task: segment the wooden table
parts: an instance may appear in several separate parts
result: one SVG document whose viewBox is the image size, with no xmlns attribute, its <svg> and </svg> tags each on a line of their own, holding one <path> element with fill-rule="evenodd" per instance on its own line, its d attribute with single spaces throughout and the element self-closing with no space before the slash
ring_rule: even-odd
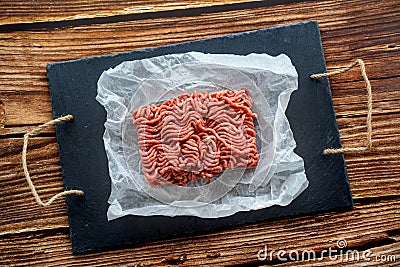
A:
<svg viewBox="0 0 400 267">
<path fill-rule="evenodd" d="M 359 260 L 358 264 L 400 266 L 400 156 L 400 1 L 337 0 L 299 2 L 295 1 L 260 1 L 225 0 L 149 1 L 77 0 L 67 3 L 48 0 L 38 1 L 7 1 L 0 3 L 0 228 L 0 266 L 65 265 L 71 266 L 118 265 L 140 266 L 157 265 L 236 265 L 257 266 L 268 265 L 303 266 L 354 265 L 350 259 L 331 260 L 323 250 L 336 247 L 337 240 L 347 240 L 347 249 L 372 252 L 370 261 Z M 45 209 L 37 206 L 24 178 L 21 166 L 22 137 L 24 132 L 53 118 L 45 69 L 47 63 L 145 48 L 298 22 L 312 19 L 319 22 L 328 69 L 333 70 L 345 66 L 358 57 L 364 59 L 373 90 L 373 126 L 374 150 L 361 154 L 345 155 L 355 206 L 354 210 L 343 212 L 333 212 L 259 223 L 203 235 L 149 243 L 122 249 L 81 256 L 72 256 L 65 203 L 62 199 Z M 366 91 L 359 70 L 355 69 L 331 79 L 332 93 L 343 145 L 349 147 L 363 144 L 366 134 Z M 50 128 L 40 135 L 31 139 L 28 155 L 29 169 L 42 198 L 46 199 L 63 189 L 54 129 Z M 318 259 L 282 262 L 275 253 L 272 260 L 258 261 L 257 254 L 266 245 L 270 250 L 315 250 Z"/>
</svg>

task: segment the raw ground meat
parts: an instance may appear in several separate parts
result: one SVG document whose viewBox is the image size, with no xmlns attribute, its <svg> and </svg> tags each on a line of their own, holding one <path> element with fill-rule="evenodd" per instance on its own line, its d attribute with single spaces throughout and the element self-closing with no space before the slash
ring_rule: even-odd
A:
<svg viewBox="0 0 400 267">
<path fill-rule="evenodd" d="M 147 182 L 153 187 L 157 187 L 170 184 L 184 186 L 198 179 L 205 179 L 209 182 L 213 177 L 217 176 L 226 169 L 240 168 L 254 168 L 258 162 L 258 152 L 256 146 L 256 135 L 253 122 L 257 115 L 251 111 L 252 100 L 247 89 L 243 88 L 239 90 L 223 90 L 213 93 L 203 93 L 183 94 L 176 98 L 170 99 L 158 104 L 143 106 L 133 112 L 133 124 L 137 127 L 139 152 L 142 164 L 142 171 Z"/>
</svg>

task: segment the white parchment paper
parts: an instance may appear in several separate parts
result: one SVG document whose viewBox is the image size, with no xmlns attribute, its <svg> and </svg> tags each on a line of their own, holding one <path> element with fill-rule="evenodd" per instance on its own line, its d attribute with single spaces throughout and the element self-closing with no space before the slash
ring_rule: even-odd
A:
<svg viewBox="0 0 400 267">
<path fill-rule="evenodd" d="M 111 179 L 111 193 L 109 199 L 108 219 L 112 220 L 129 214 L 146 216 L 157 215 L 173 216 L 190 215 L 205 218 L 217 218 L 231 215 L 239 211 L 246 211 L 260 209 L 275 205 L 287 205 L 308 187 L 308 182 L 304 169 L 304 160 L 293 152 L 296 144 L 285 113 L 291 93 L 297 89 L 297 73 L 289 58 L 284 54 L 274 57 L 264 54 L 251 54 L 244 56 L 225 54 L 203 54 L 196 51 L 182 54 L 174 54 L 139 60 L 124 62 L 112 69 L 105 71 L 99 79 L 97 101 L 106 108 L 107 118 L 105 125 L 104 142 L 109 164 L 109 172 Z M 150 187 L 144 179 L 137 144 L 137 132 L 132 123 L 132 112 L 140 106 L 152 104 L 176 97 L 185 92 L 191 93 L 195 90 L 212 92 L 224 89 L 237 90 L 244 87 L 248 88 L 253 101 L 253 110 L 257 115 L 255 126 L 259 156 L 259 162 L 256 168 L 247 170 L 243 169 L 227 170 L 208 184 L 194 184 L 188 187 L 171 185 L 157 188 Z"/>
</svg>

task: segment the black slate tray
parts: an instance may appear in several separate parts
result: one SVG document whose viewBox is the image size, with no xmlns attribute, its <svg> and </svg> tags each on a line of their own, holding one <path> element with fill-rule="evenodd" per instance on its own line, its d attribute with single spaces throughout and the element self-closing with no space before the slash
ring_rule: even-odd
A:
<svg viewBox="0 0 400 267">
<path fill-rule="evenodd" d="M 351 208 L 353 204 L 343 155 L 322 155 L 324 148 L 341 147 L 328 78 L 313 80 L 308 77 L 312 73 L 324 72 L 326 68 L 317 21 L 308 22 L 247 32 L 220 37 L 142 50 L 51 64 L 47 65 L 47 71 L 54 118 L 67 114 L 73 114 L 74 121 L 57 125 L 56 129 L 63 180 L 66 189 L 83 189 L 85 196 L 67 196 L 67 205 L 73 253 L 81 253 L 100 250 L 106 248 L 180 236 L 284 217 L 321 212 L 329 210 Z M 102 138 L 106 116 L 105 110 L 95 99 L 97 91 L 97 81 L 102 72 L 125 61 L 145 58 L 180 52 L 198 51 L 206 53 L 228 53 L 244 55 L 251 53 L 267 53 L 274 56 L 283 53 L 290 57 L 299 74 L 299 89 L 292 94 L 287 111 L 287 115 L 297 143 L 296 153 L 303 157 L 307 176 L 310 183 L 308 188 L 287 207 L 276 206 L 257 211 L 243 212 L 224 218 L 208 219 L 186 216 L 173 217 L 155 216 L 150 217 L 128 216 L 108 222 L 106 216 L 110 191 L 110 180 L 108 172 L 108 164 Z"/>
</svg>

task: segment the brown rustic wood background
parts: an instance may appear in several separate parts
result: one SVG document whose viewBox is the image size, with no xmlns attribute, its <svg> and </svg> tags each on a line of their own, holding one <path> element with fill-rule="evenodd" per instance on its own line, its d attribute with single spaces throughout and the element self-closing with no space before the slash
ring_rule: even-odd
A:
<svg viewBox="0 0 400 267">
<path fill-rule="evenodd" d="M 195 0 L 179 1 L 150 1 L 84 0 L 62 1 L 43 0 L 37 1 L 7 1 L 0 2 L 0 266 L 95 266 L 99 265 L 124 266 L 178 265 L 187 266 L 243 265 L 260 266 L 266 265 L 287 266 L 352 266 L 356 264 L 372 266 L 400 266 L 400 155 L 400 1 L 347 0 L 305 1 L 199 1 Z M 22 136 L 25 131 L 52 119 L 52 114 L 45 68 L 48 63 L 151 47 L 304 21 L 312 19 L 319 21 L 328 70 L 333 70 L 342 67 L 358 57 L 364 59 L 373 90 L 374 149 L 369 153 L 345 156 L 355 205 L 354 211 L 333 212 L 254 224 L 202 235 L 148 243 L 127 248 L 80 256 L 72 256 L 65 203 L 61 199 L 45 210 L 37 206 L 24 178 L 21 165 Z M 357 146 L 365 141 L 366 93 L 359 69 L 331 78 L 333 99 L 343 145 L 348 147 Z M 54 127 L 31 139 L 28 155 L 29 168 L 37 188 L 44 200 L 63 189 Z M 267 244 L 270 250 L 299 250 L 314 249 L 319 257 L 323 249 L 334 248 L 337 239 L 346 239 L 348 249 L 369 250 L 374 254 L 369 262 L 334 261 L 323 255 L 321 260 L 283 262 L 276 258 L 262 262 L 257 259 L 257 252 Z M 376 256 L 396 255 L 396 261 L 379 261 Z"/>
</svg>

